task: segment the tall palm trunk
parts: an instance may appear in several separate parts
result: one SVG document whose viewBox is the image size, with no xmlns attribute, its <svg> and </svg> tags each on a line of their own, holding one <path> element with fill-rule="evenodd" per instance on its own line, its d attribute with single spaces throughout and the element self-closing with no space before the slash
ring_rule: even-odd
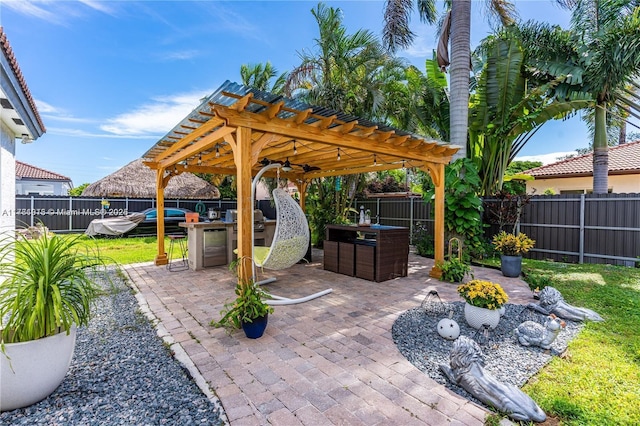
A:
<svg viewBox="0 0 640 426">
<path fill-rule="evenodd" d="M 594 141 L 593 145 L 594 149 L 593 160 L 593 192 L 597 194 L 604 194 L 608 192 L 608 151 L 606 119 L 606 103 L 599 101 L 595 111 L 595 122 Z"/>
<path fill-rule="evenodd" d="M 467 154 L 468 117 L 470 61 L 470 36 L 471 4 L 470 0 L 453 0 L 451 11 L 451 55 L 450 78 L 450 127 L 451 143 L 461 147 L 454 158 L 465 158 Z"/>
</svg>

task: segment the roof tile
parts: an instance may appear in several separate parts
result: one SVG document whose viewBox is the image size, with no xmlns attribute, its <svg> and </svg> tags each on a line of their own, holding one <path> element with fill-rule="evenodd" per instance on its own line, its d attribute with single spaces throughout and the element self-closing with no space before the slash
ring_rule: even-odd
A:
<svg viewBox="0 0 640 426">
<path fill-rule="evenodd" d="M 71 181 L 71 179 L 65 176 L 39 168 L 16 160 L 16 177 L 24 179 L 37 179 L 50 180 Z"/>
<path fill-rule="evenodd" d="M 571 175 L 592 175 L 593 167 L 593 153 L 583 155 L 567 159 L 528 170 L 522 173 L 530 174 L 535 177 L 564 176 Z M 640 140 L 608 148 L 609 158 L 609 173 L 614 172 L 618 174 L 623 174 L 626 172 L 640 172 Z"/>
</svg>

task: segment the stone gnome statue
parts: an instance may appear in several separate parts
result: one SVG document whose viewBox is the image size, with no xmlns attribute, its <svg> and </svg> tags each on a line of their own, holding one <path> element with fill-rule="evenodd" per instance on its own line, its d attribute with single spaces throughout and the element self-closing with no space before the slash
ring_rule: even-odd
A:
<svg viewBox="0 0 640 426">
<path fill-rule="evenodd" d="M 470 393 L 479 400 L 505 413 L 514 420 L 542 422 L 546 420 L 546 414 L 531 398 L 515 386 L 501 382 L 484 370 L 484 357 L 478 344 L 472 339 L 461 335 L 454 343 L 450 355 L 450 366 L 441 363 L 440 369 L 450 381 L 460 386 Z"/>
<path fill-rule="evenodd" d="M 600 315 L 590 309 L 572 306 L 565 301 L 561 293 L 553 287 L 547 285 L 540 293 L 539 297 L 540 301 L 539 304 L 530 303 L 526 306 L 545 315 L 555 314 L 556 316 L 566 320 L 574 321 L 578 322 L 588 320 L 600 322 L 605 320 Z"/>
<path fill-rule="evenodd" d="M 514 331 L 514 333 L 520 344 L 524 346 L 538 346 L 544 349 L 550 349 L 553 342 L 557 337 L 561 329 L 565 327 L 565 322 L 558 318 L 553 313 L 546 318 L 544 325 L 542 325 L 534 321 L 526 321 L 520 324 Z"/>
</svg>

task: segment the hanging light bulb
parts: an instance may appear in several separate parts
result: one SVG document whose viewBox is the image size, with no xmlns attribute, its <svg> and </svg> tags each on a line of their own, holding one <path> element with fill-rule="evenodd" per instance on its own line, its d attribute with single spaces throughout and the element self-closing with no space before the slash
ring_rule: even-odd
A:
<svg viewBox="0 0 640 426">
<path fill-rule="evenodd" d="M 337 161 L 340 161 L 341 160 L 340 149 L 338 146 L 337 159 Z"/>
<path fill-rule="evenodd" d="M 215 156 L 217 159 L 220 155 L 219 149 L 219 145 L 217 143 L 215 146 Z"/>
<path fill-rule="evenodd" d="M 376 154 L 372 155 L 374 156 L 374 166 L 377 166 L 377 159 Z"/>
<path fill-rule="evenodd" d="M 405 169 L 405 160 L 402 160 L 402 169 Z"/>
<path fill-rule="evenodd" d="M 293 154 L 296 155 L 297 155 L 296 141 L 294 138 L 293 143 Z"/>
<path fill-rule="evenodd" d="M 202 154 L 200 153 L 199 155 L 197 164 L 200 165 L 202 164 Z"/>
</svg>

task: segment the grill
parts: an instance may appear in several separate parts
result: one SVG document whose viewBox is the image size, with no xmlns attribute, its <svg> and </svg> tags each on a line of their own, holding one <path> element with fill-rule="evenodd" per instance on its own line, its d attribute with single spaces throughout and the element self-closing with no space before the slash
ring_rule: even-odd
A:
<svg viewBox="0 0 640 426">
<path fill-rule="evenodd" d="M 264 216 L 262 211 L 258 209 L 254 209 L 254 232 L 260 232 L 264 231 L 265 227 L 264 220 Z M 225 222 L 229 223 L 233 222 L 233 229 L 234 233 L 237 233 L 237 210 L 227 210 L 225 216 Z"/>
</svg>

